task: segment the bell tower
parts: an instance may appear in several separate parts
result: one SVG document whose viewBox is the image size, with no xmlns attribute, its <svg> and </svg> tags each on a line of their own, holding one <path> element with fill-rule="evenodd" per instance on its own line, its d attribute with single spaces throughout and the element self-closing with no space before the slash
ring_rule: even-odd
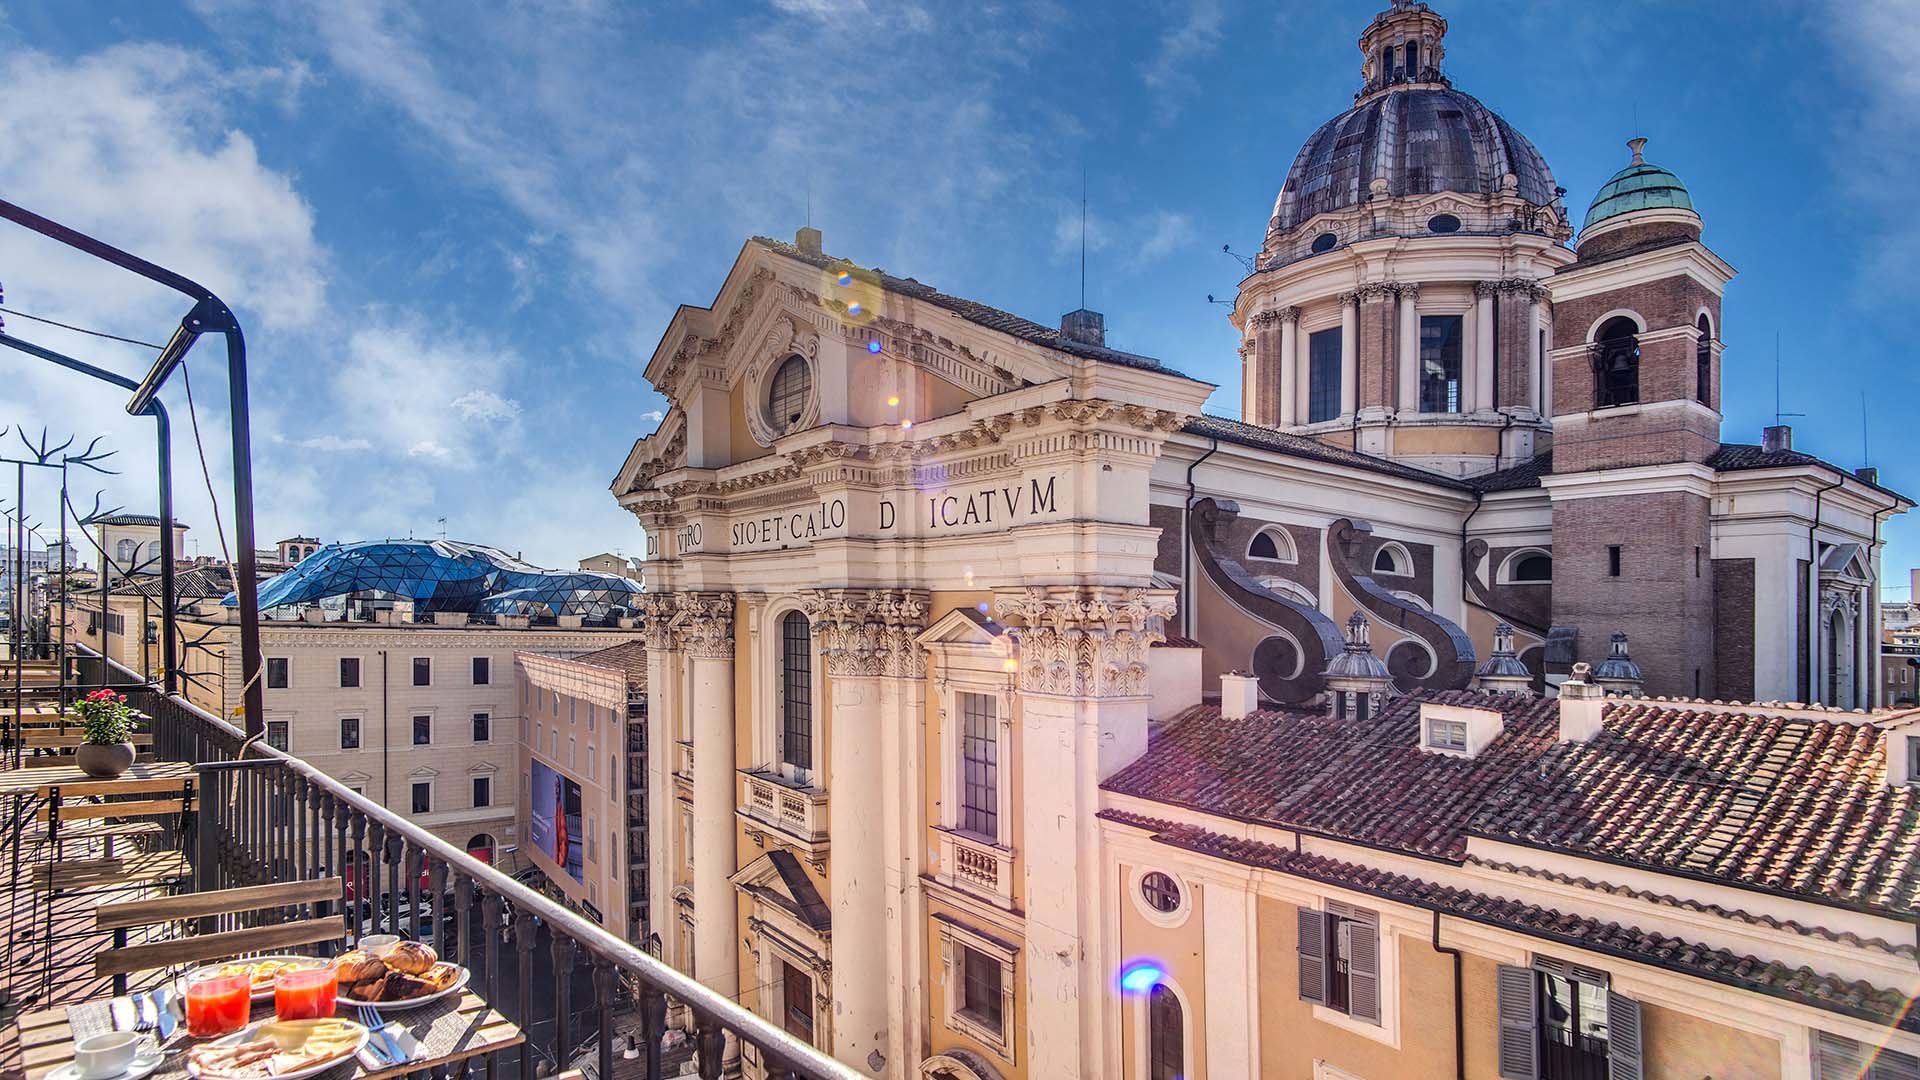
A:
<svg viewBox="0 0 1920 1080">
<path fill-rule="evenodd" d="M 1644 158 L 1645 138 L 1630 141 L 1631 161 L 1599 190 L 1575 245 L 1576 258 L 1546 281 L 1552 297 L 1551 399 L 1553 469 L 1544 482 L 1552 502 L 1554 571 L 1553 623 L 1563 640 L 1571 630 L 1576 659 L 1599 663 L 1616 637 L 1629 634 L 1654 661 L 1645 673 L 1648 693 L 1699 697 L 1715 687 L 1710 500 L 1713 472 L 1703 463 L 1720 448 L 1720 317 L 1722 292 L 1735 271 L 1701 242 L 1702 222 L 1677 176 Z"/>
</svg>

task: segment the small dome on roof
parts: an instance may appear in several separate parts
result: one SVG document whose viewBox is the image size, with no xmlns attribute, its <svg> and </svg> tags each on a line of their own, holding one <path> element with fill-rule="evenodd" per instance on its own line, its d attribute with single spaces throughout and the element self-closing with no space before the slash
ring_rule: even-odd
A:
<svg viewBox="0 0 1920 1080">
<path fill-rule="evenodd" d="M 1652 209 L 1676 209 L 1693 210 L 1690 194 L 1677 176 L 1665 168 L 1645 161 L 1642 152 L 1647 139 L 1637 138 L 1628 142 L 1633 154 L 1631 163 L 1600 188 L 1588 210 L 1583 228 L 1589 228 L 1605 220 L 1637 211 Z"/>
</svg>

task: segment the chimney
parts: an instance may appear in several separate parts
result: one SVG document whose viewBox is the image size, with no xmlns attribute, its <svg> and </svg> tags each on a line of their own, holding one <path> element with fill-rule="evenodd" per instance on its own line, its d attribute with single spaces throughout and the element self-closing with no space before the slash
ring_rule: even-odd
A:
<svg viewBox="0 0 1920 1080">
<path fill-rule="evenodd" d="M 1104 347 L 1104 316 L 1098 312 L 1083 308 L 1068 313 L 1062 316 L 1059 333 L 1066 339 L 1088 345 Z"/>
<path fill-rule="evenodd" d="M 1762 448 L 1766 451 L 1772 452 L 1792 449 L 1792 430 L 1790 426 L 1782 424 L 1763 428 Z"/>
<path fill-rule="evenodd" d="M 1878 467 L 1864 466 L 1855 470 L 1856 477 L 1869 484 L 1878 485 Z"/>
<path fill-rule="evenodd" d="M 1559 739 L 1568 742 L 1588 742 L 1603 730 L 1603 715 L 1605 704 L 1605 690 L 1589 680 L 1590 666 L 1582 662 L 1574 664 L 1571 676 L 1559 685 Z"/>
<path fill-rule="evenodd" d="M 1242 719 L 1258 708 L 1258 692 L 1257 679 L 1247 672 L 1231 671 L 1221 675 L 1221 714 L 1223 719 L 1234 720 Z"/>
<path fill-rule="evenodd" d="M 808 226 L 797 230 L 795 237 L 795 246 L 804 254 L 814 256 L 821 256 L 823 252 L 821 230 Z"/>
</svg>

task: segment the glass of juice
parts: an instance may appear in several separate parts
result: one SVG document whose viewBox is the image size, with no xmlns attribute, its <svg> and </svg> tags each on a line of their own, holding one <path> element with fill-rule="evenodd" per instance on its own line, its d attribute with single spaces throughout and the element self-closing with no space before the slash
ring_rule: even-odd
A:
<svg viewBox="0 0 1920 1080">
<path fill-rule="evenodd" d="M 276 1017 L 280 1020 L 313 1019 L 332 1017 L 335 1012 L 338 970 L 330 966 L 284 971 L 275 976 L 274 987 Z"/>
<path fill-rule="evenodd" d="M 199 1038 L 227 1035 L 245 1027 L 249 1019 L 251 1004 L 251 978 L 246 974 L 202 978 L 189 983 L 186 995 L 186 1011 L 189 1036 Z"/>
</svg>

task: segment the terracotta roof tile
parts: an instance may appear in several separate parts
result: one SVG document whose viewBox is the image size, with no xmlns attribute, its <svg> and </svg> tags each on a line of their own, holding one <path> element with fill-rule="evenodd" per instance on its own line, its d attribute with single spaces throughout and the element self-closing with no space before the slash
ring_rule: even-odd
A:
<svg viewBox="0 0 1920 1080">
<path fill-rule="evenodd" d="M 647 653 L 644 641 L 633 640 L 571 658 L 577 662 L 626 672 L 629 689 L 645 690 L 648 678 Z"/>
<path fill-rule="evenodd" d="M 1431 882 L 1420 878 L 1260 842 L 1223 836 L 1195 826 L 1176 824 L 1126 812 L 1107 810 L 1100 817 L 1150 832 L 1161 843 L 1507 929 L 1626 960 L 1643 963 L 1758 993 L 1920 1033 L 1920 1015 L 1912 1012 L 1910 999 L 1900 991 L 1681 939 L 1653 931 Z"/>
</svg>

